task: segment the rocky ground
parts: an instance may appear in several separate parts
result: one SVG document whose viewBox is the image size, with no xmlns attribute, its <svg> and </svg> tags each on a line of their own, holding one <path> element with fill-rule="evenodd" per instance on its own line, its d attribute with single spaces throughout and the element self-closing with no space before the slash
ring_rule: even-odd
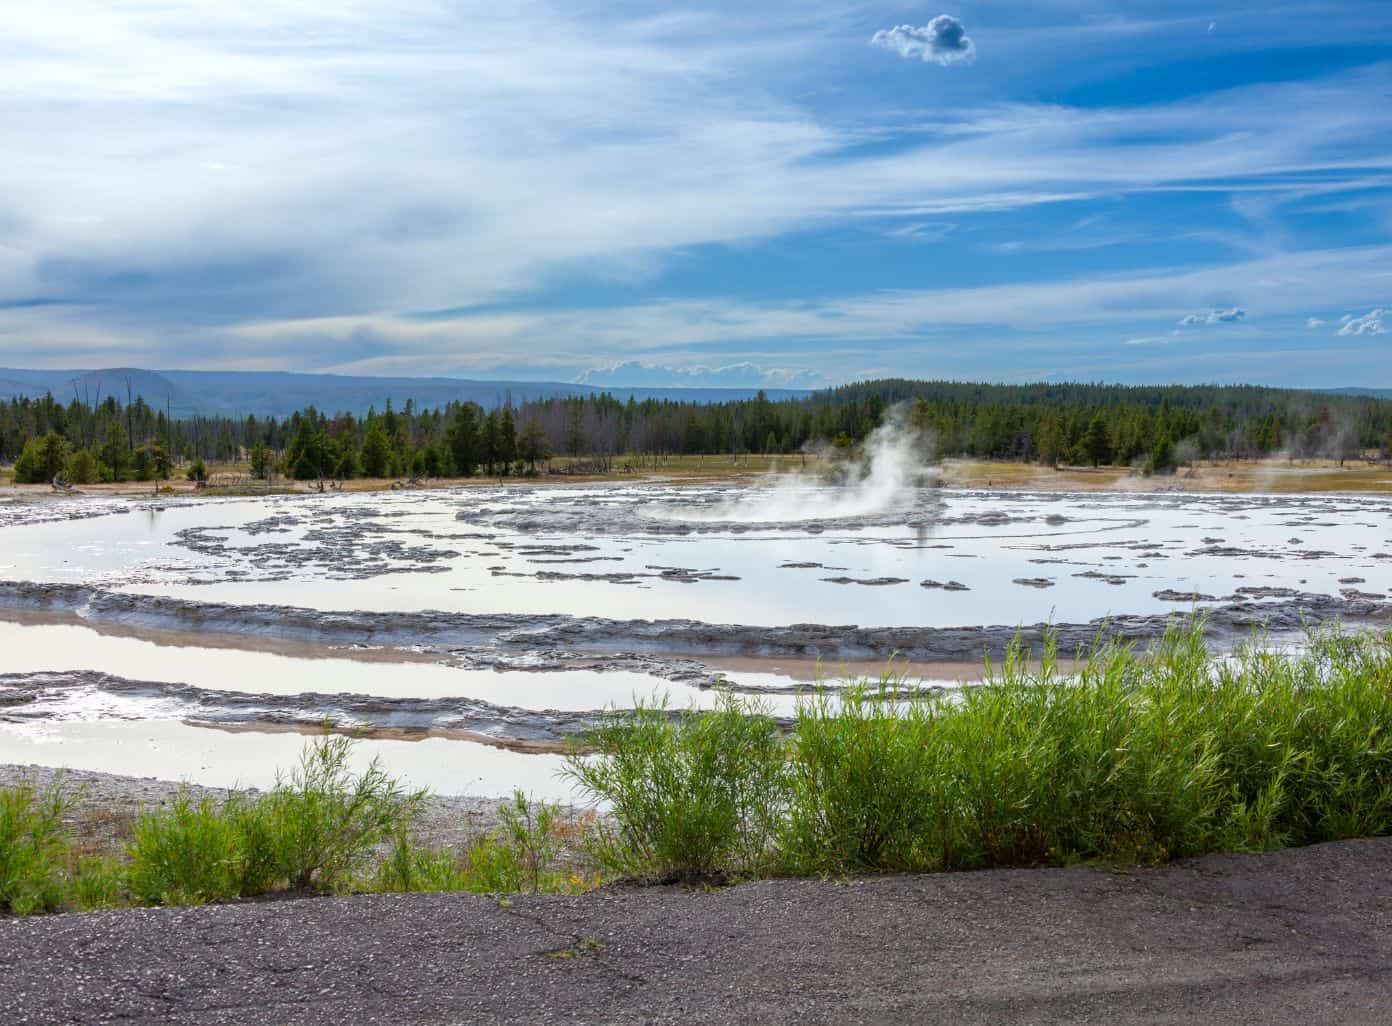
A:
<svg viewBox="0 0 1392 1026">
<path fill-rule="evenodd" d="M 255 903 L 194 909 L 140 910 L 0 921 L 0 1022 L 21 1026 L 60 1024 L 261 1024 L 720 1023 L 1187 1024 L 1386 1024 L 1392 1001 L 1392 838 L 1251 855 L 1213 856 L 1156 869 L 1121 871 L 1092 868 L 1005 871 L 831 881 L 777 880 L 711 891 L 616 889 L 575 897 L 395 895 Z"/>
</svg>

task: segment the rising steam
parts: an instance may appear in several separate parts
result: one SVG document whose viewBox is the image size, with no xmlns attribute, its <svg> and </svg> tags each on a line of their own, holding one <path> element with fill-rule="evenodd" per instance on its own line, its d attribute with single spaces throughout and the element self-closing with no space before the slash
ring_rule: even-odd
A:
<svg viewBox="0 0 1392 1026">
<path fill-rule="evenodd" d="M 860 448 L 846 455 L 827 445 L 819 454 L 820 472 L 773 474 L 746 496 L 707 507 L 692 509 L 665 508 L 660 514 L 663 518 L 752 524 L 849 519 L 874 516 L 916 506 L 919 489 L 935 483 L 938 471 L 929 464 L 931 446 L 925 434 L 910 425 L 905 405 L 893 407 Z"/>
</svg>

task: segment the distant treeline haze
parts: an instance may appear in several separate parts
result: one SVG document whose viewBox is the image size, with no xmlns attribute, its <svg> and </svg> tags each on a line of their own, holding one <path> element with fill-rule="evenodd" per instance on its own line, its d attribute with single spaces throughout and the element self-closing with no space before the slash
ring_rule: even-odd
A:
<svg viewBox="0 0 1392 1026">
<path fill-rule="evenodd" d="M 615 457 L 691 454 L 786 454 L 829 444 L 845 448 L 858 444 L 900 403 L 937 456 L 1091 465 L 1139 465 L 1162 472 L 1190 459 L 1244 459 L 1277 454 L 1344 459 L 1392 450 L 1392 402 L 1366 397 L 1242 386 L 1134 387 L 1077 384 L 1013 386 L 881 379 L 776 402 L 764 396 L 715 404 L 653 399 L 622 402 L 608 395 L 545 399 L 489 410 L 472 403 L 451 403 L 435 410 L 387 405 L 360 418 L 347 414 L 328 416 L 311 407 L 284 419 L 201 417 L 172 419 L 139 398 L 124 406 L 113 397 L 96 404 L 19 397 L 0 406 L 0 462 L 13 463 L 20 482 L 146 480 L 170 476 L 176 466 L 193 478 L 205 473 L 206 462 L 251 461 L 254 476 L 281 474 L 299 479 L 407 476 L 430 477 L 528 474 L 557 454 L 595 459 L 606 470 Z"/>
</svg>

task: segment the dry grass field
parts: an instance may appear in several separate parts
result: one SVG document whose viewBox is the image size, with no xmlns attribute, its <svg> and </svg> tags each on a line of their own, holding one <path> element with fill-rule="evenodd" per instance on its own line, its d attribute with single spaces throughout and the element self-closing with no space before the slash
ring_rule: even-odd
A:
<svg viewBox="0 0 1392 1026">
<path fill-rule="evenodd" d="M 1204 461 L 1170 475 L 1147 477 L 1132 467 L 1052 467 L 1017 462 L 946 460 L 940 466 L 944 487 L 1033 491 L 1163 491 L 1249 493 L 1392 493 L 1392 465 L 1368 461 L 1290 460 L 1276 458 L 1264 460 Z M 536 477 L 497 477 L 446 478 L 412 482 L 404 478 L 349 480 L 324 486 L 333 491 L 366 492 L 409 488 L 474 487 L 502 484 L 568 484 L 659 480 L 669 483 L 755 482 L 770 474 L 816 473 L 821 461 L 815 456 L 789 455 L 767 456 L 632 456 L 613 458 L 607 472 L 598 472 L 592 460 L 557 457 Z M 318 482 L 298 482 L 279 477 L 269 484 L 252 478 L 246 463 L 211 464 L 209 486 L 201 490 L 181 476 L 164 482 L 131 482 L 79 486 L 72 493 L 112 496 L 169 495 L 252 495 L 317 492 Z M 0 497 L 35 498 L 56 494 L 48 485 L 13 485 L 10 473 L 0 468 Z"/>
</svg>

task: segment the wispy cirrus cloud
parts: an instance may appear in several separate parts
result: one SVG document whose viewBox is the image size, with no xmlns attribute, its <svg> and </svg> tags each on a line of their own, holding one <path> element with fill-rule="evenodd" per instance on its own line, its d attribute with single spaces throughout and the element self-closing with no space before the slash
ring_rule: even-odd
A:
<svg viewBox="0 0 1392 1026">
<path fill-rule="evenodd" d="M 1173 321 L 1214 292 L 1249 295 L 1267 319 L 1303 318 L 1308 294 L 1320 294 L 1338 303 L 1383 287 L 1379 269 L 1392 262 L 1392 246 L 1287 255 L 1200 269 L 1144 274 L 1111 274 L 983 287 L 899 290 L 842 294 L 809 301 L 668 300 L 620 306 L 461 314 L 429 319 L 382 317 L 266 322 L 239 328 L 226 342 L 228 350 L 323 354 L 342 346 L 347 353 L 368 337 L 383 355 L 332 365 L 344 373 L 453 373 L 488 376 L 497 368 L 514 366 L 519 353 L 538 353 L 549 375 L 599 374 L 597 357 L 632 373 L 688 367 L 717 368 L 749 362 L 760 368 L 782 368 L 786 376 L 806 371 L 836 382 L 866 375 L 868 358 L 884 373 L 911 374 L 967 359 L 979 360 L 978 376 L 1026 378 L 1035 365 L 1023 356 L 1058 345 L 1058 337 L 1079 339 L 1079 351 L 1053 365 L 1091 373 L 1090 340 L 1115 354 L 1117 331 L 1142 329 L 1125 337 L 1128 351 L 1141 352 L 1201 336 L 1176 329 L 1173 336 L 1154 335 L 1153 325 Z M 740 359 L 721 362 L 724 354 L 740 354 Z M 1240 366 L 1251 369 L 1251 356 L 1245 355 Z M 1124 368 L 1113 360 L 1112 374 Z"/>
<path fill-rule="evenodd" d="M 1351 248 L 1343 283 L 1289 282 L 1328 254 L 1323 239 L 1281 249 L 1279 233 L 1244 241 L 1285 284 L 1271 290 L 1223 262 L 1235 245 L 1218 241 L 1195 259 L 1157 248 L 1120 275 L 1089 269 L 1085 240 L 1049 263 L 973 266 L 970 257 L 1010 239 L 1046 237 L 1037 219 L 1053 209 L 1115 214 L 1119 238 L 1145 239 L 1155 226 L 1141 215 L 1155 198 L 1214 209 L 1237 191 L 1284 197 L 1384 190 L 1392 162 L 1385 141 L 1392 66 L 1382 63 L 1306 81 L 1267 82 L 1160 102 L 1037 102 L 1062 91 L 987 79 L 984 58 L 969 75 L 932 75 L 933 94 L 910 98 L 865 71 L 887 63 L 863 44 L 884 13 L 826 3 L 768 5 L 757 12 L 719 1 L 690 10 L 531 5 L 524 10 L 464 0 L 145 4 L 140 0 L 52 0 L 7 11 L 6 75 L 0 81 L 0 121 L 8 151 L 0 170 L 0 362 L 206 364 L 429 373 L 446 366 L 475 373 L 523 359 L 550 374 L 636 361 L 663 367 L 740 365 L 845 373 L 874 343 L 930 346 L 943 330 L 1036 334 L 1060 325 L 1106 325 L 1105 350 L 1224 301 L 1268 312 L 1300 302 L 1366 310 L 1386 293 L 1366 285 Z M 972 34 L 1020 60 L 1037 59 L 1040 38 L 1106 52 L 1191 29 L 1194 17 L 1144 20 L 1104 2 L 1082 27 L 1034 5 L 1014 11 L 1021 26 L 972 24 Z M 934 22 L 895 37 L 915 59 L 974 50 L 972 35 Z M 814 281 L 800 278 L 809 235 L 833 231 L 857 237 L 843 264 Z M 915 263 L 911 290 L 875 291 L 874 269 Z M 731 251 L 749 255 L 750 274 L 709 273 Z M 784 278 L 759 277 L 786 252 Z M 896 251 L 877 265 L 870 238 Z M 480 311 L 426 320 L 421 312 Z M 989 233 L 1013 218 L 1012 235 Z"/>
<path fill-rule="evenodd" d="M 697 387 L 746 388 L 781 388 L 798 389 L 819 387 L 830 383 L 822 374 L 806 370 L 761 366 L 747 361 L 723 366 L 652 364 L 639 361 L 626 361 L 603 367 L 587 369 L 573 379 L 578 383 L 609 387 L 655 387 L 677 385 Z"/>
</svg>

